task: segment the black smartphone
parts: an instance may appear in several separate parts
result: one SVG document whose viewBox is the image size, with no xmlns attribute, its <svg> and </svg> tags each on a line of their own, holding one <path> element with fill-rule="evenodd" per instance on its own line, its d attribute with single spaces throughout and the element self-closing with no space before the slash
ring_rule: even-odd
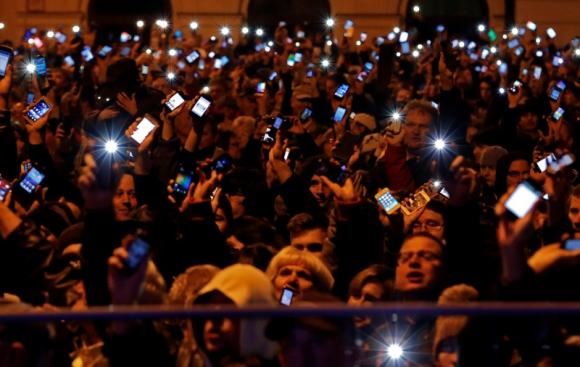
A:
<svg viewBox="0 0 580 367">
<path fill-rule="evenodd" d="M 265 93 L 266 87 L 266 83 L 264 82 L 259 82 L 256 87 L 256 94 L 259 95 L 263 95 Z"/>
<path fill-rule="evenodd" d="M 30 107 L 26 113 L 25 117 L 31 122 L 35 122 L 37 121 L 51 111 L 51 106 L 44 97 L 40 99 L 34 105 Z"/>
<path fill-rule="evenodd" d="M 150 249 L 150 245 L 141 238 L 136 238 L 131 244 L 128 249 L 128 258 L 124 261 L 128 271 L 131 272 L 135 271 L 146 259 L 149 253 Z"/>
<path fill-rule="evenodd" d="M 37 75 L 37 76 L 41 77 L 46 76 L 47 72 L 47 67 L 45 58 L 41 56 L 34 57 L 35 71 Z"/>
<path fill-rule="evenodd" d="M 559 121 L 565 112 L 565 110 L 561 107 L 557 107 L 559 108 L 550 115 L 550 119 L 554 121 Z"/>
<path fill-rule="evenodd" d="M 347 84 L 344 83 L 340 85 L 335 92 L 334 95 L 335 98 L 341 100 L 345 97 L 350 88 L 351 87 Z"/>
<path fill-rule="evenodd" d="M 0 78 L 3 78 L 5 76 L 7 67 L 11 64 L 14 55 L 13 50 L 13 49 L 7 46 L 2 45 L 1 47 L 0 45 Z"/>
<path fill-rule="evenodd" d="M 262 142 L 267 144 L 269 145 L 274 143 L 276 138 L 276 135 L 279 130 L 281 130 L 286 127 L 284 118 L 280 116 L 277 116 L 274 120 L 271 126 L 268 127 L 262 139 Z"/>
<path fill-rule="evenodd" d="M 180 92 L 176 91 L 166 97 L 167 102 L 164 104 L 165 108 L 171 112 L 175 110 L 179 107 L 185 103 L 185 98 Z"/>
<path fill-rule="evenodd" d="M 549 155 L 538 161 L 534 164 L 534 170 L 539 173 L 543 173 L 547 170 L 551 163 L 557 160 L 554 154 L 550 153 Z"/>
<path fill-rule="evenodd" d="M 107 45 L 106 45 L 102 47 L 98 53 L 98 54 L 100 58 L 104 58 L 112 51 L 112 47 Z"/>
<path fill-rule="evenodd" d="M 185 169 L 184 167 L 180 167 L 174 181 L 173 190 L 173 195 L 177 197 L 183 198 L 187 193 L 191 184 L 194 182 L 195 174 L 192 170 Z"/>
<path fill-rule="evenodd" d="M 226 173 L 230 171 L 232 169 L 233 165 L 233 161 L 231 157 L 227 154 L 224 154 L 213 161 L 212 166 L 212 170 L 214 170 L 219 173 Z"/>
</svg>

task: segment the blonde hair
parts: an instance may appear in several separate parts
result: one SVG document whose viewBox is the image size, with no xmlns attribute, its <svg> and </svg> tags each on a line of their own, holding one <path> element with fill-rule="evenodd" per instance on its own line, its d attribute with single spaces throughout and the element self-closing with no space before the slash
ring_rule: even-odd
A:
<svg viewBox="0 0 580 367">
<path fill-rule="evenodd" d="M 316 256 L 306 251 L 301 251 L 289 246 L 284 248 L 273 257 L 266 271 L 266 274 L 272 282 L 273 282 L 281 268 L 290 265 L 300 265 L 311 272 L 313 282 L 316 288 L 320 291 L 330 291 L 334 284 L 334 279 L 328 267 Z"/>
</svg>

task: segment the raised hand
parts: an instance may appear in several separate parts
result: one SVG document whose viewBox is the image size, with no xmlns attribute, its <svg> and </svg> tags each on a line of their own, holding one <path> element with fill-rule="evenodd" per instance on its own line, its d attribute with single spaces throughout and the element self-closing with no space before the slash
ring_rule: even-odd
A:
<svg viewBox="0 0 580 367">
<path fill-rule="evenodd" d="M 359 196 L 355 189 L 353 182 L 351 178 L 347 178 L 345 182 L 342 186 L 338 184 L 333 182 L 323 175 L 321 178 L 324 185 L 328 187 L 333 193 L 336 199 L 344 203 L 351 203 L 359 201 Z"/>
<path fill-rule="evenodd" d="M 134 93 L 130 96 L 129 97 L 126 93 L 122 92 L 122 93 L 117 94 L 117 104 L 127 112 L 133 116 L 135 116 L 136 115 L 138 111 L 137 102 L 135 98 L 135 94 Z"/>
</svg>

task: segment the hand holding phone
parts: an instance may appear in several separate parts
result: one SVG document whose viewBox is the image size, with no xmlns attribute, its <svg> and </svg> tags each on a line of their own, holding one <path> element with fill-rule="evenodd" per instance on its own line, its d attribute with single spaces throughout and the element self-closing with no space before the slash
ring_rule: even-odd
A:
<svg viewBox="0 0 580 367">
<path fill-rule="evenodd" d="M 191 109 L 190 112 L 191 115 L 196 118 L 199 119 L 203 118 L 207 111 L 211 105 L 211 100 L 209 96 L 205 96 L 201 95 L 197 100 Z"/>
<path fill-rule="evenodd" d="M 542 196 L 542 193 L 529 181 L 524 181 L 518 185 L 510 196 L 506 201 L 504 205 L 508 212 L 515 216 L 517 218 L 523 218 L 529 213 Z"/>
<path fill-rule="evenodd" d="M 32 105 L 27 109 L 25 113 L 25 117 L 29 123 L 34 123 L 38 121 L 42 118 L 47 116 L 50 112 L 52 110 L 52 106 L 44 96 L 43 98 L 39 99 L 36 103 Z"/>
<path fill-rule="evenodd" d="M 395 212 L 400 208 L 400 204 L 392 194 L 387 187 L 376 194 L 375 198 L 380 206 L 384 209 L 387 214 L 390 215 Z"/>
<path fill-rule="evenodd" d="M 129 135 L 137 144 L 141 145 L 145 140 L 159 125 L 156 120 L 151 117 L 150 115 L 146 114 L 139 122 L 136 127 L 134 131 Z"/>
<path fill-rule="evenodd" d="M 4 78 L 5 74 L 6 76 L 6 71 L 11 63 L 14 55 L 12 48 L 4 45 L 0 46 L 0 79 Z"/>
<path fill-rule="evenodd" d="M 136 238 L 129 246 L 127 250 L 128 255 L 125 261 L 126 269 L 129 273 L 136 271 L 139 266 L 144 262 L 149 254 L 150 249 L 150 245 L 141 238 Z"/>
<path fill-rule="evenodd" d="M 165 108 L 170 112 L 174 111 L 185 103 L 185 98 L 180 92 L 176 91 L 167 96 L 166 98 L 166 102 L 164 104 Z"/>
<path fill-rule="evenodd" d="M 282 290 L 281 296 L 279 302 L 280 304 L 285 306 L 289 306 L 292 304 L 294 296 L 294 290 L 288 287 L 284 287 Z"/>
</svg>

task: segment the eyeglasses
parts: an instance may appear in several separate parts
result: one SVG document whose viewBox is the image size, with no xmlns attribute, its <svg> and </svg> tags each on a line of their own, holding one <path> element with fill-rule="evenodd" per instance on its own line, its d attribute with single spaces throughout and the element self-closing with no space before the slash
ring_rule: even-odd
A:
<svg viewBox="0 0 580 367">
<path fill-rule="evenodd" d="M 440 255 L 434 252 L 425 250 L 420 250 L 422 251 L 414 252 L 400 252 L 398 256 L 398 263 L 401 264 L 409 262 L 413 257 L 415 254 L 419 259 L 431 262 L 436 260 L 440 260 L 441 259 Z"/>
<path fill-rule="evenodd" d="M 310 243 L 306 244 L 295 244 L 292 246 L 298 250 L 303 251 L 305 250 L 309 252 L 322 252 L 323 248 L 323 244 L 321 243 Z"/>
<path fill-rule="evenodd" d="M 417 221 L 413 223 L 413 229 L 416 230 L 420 229 L 431 230 L 441 230 L 443 227 L 443 225 L 435 221 L 431 220 L 427 220 L 425 223 Z"/>
</svg>

